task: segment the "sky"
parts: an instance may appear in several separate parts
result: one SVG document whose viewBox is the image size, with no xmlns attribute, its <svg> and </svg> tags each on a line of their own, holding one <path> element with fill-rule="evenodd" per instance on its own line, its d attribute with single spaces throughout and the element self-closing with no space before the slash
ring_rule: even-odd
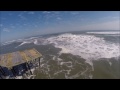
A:
<svg viewBox="0 0 120 90">
<path fill-rule="evenodd" d="M 0 36 L 1 42 L 9 41 L 10 40 L 14 40 L 31 36 L 47 34 L 62 32 L 74 31 L 89 30 L 119 30 L 120 28 L 120 11 L 0 11 Z"/>
</svg>

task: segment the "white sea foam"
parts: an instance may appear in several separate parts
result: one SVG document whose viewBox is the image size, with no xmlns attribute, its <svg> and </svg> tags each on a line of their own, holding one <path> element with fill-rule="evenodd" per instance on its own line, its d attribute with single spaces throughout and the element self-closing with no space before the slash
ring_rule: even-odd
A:
<svg viewBox="0 0 120 90">
<path fill-rule="evenodd" d="M 74 55 L 78 55 L 85 59 L 86 59 L 87 62 L 90 63 L 92 59 L 93 60 L 97 60 L 101 58 L 109 58 L 116 57 L 120 56 L 120 50 L 119 52 L 120 48 L 119 45 L 112 43 L 110 43 L 104 40 L 104 38 L 94 37 L 96 36 L 90 35 L 83 35 L 67 34 L 61 34 L 63 35 L 59 35 L 55 37 L 51 37 L 46 40 L 50 43 L 52 43 L 56 46 L 54 47 L 60 48 L 62 49 L 60 53 L 70 53 Z"/>
<path fill-rule="evenodd" d="M 17 48 L 25 44 L 28 44 L 33 42 L 23 41 L 21 44 L 14 48 Z"/>
<path fill-rule="evenodd" d="M 7 41 L 9 42 L 2 43 L 2 45 L 7 45 L 12 43 L 16 41 L 17 40 L 13 40 L 11 41 Z"/>
<path fill-rule="evenodd" d="M 35 37 L 33 38 L 25 39 L 21 41 L 22 43 L 16 47 L 18 47 L 26 44 L 33 43 L 36 45 L 44 45 L 48 44 L 48 41 L 44 40 L 46 39 L 40 38 Z"/>
<path fill-rule="evenodd" d="M 111 67 L 112 63 L 112 62 L 108 61 L 108 62 Z"/>
<path fill-rule="evenodd" d="M 52 44 L 57 48 L 61 48 L 60 54 L 63 53 L 70 53 L 74 55 L 78 55 L 87 60 L 85 61 L 92 65 L 91 59 L 92 60 L 97 60 L 101 58 L 109 58 L 116 57 L 120 56 L 120 48 L 119 44 L 116 44 L 111 42 L 111 43 L 104 40 L 104 38 L 97 37 L 93 35 L 78 35 L 67 33 L 66 34 L 62 34 L 57 36 L 46 38 L 48 39 L 39 38 L 35 38 L 31 40 L 26 40 L 18 46 L 21 46 L 28 43 L 34 43 L 36 45 L 43 45 Z"/>
</svg>

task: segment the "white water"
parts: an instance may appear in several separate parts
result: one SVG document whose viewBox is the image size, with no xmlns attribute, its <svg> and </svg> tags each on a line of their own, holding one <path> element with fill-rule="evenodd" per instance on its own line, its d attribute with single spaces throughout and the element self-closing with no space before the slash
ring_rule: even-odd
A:
<svg viewBox="0 0 120 90">
<path fill-rule="evenodd" d="M 11 41 L 7 41 L 9 42 L 2 43 L 2 45 L 7 45 L 12 43 L 16 41 L 17 40 L 13 40 Z"/>
<path fill-rule="evenodd" d="M 70 53 L 74 55 L 78 55 L 87 60 L 86 61 L 86 62 L 93 66 L 92 59 L 93 60 L 99 60 L 101 58 L 109 58 L 116 57 L 116 58 L 120 56 L 120 48 L 119 44 L 117 44 L 104 40 L 104 38 L 93 36 L 95 35 L 78 35 L 67 33 L 68 34 L 63 34 L 45 39 L 40 38 L 36 38 L 32 40 L 26 40 L 22 42 L 19 46 L 21 46 L 27 43 L 34 43 L 36 45 L 42 45 L 53 44 L 56 48 L 60 48 L 63 49 L 59 52 L 60 54 L 65 53 Z M 88 75 L 86 73 L 90 68 L 88 67 L 83 69 L 86 69 L 77 73 L 73 75 L 70 75 L 71 71 L 73 68 L 74 67 L 72 62 L 70 61 L 66 62 L 62 59 L 55 56 L 53 56 L 53 60 L 57 60 L 57 64 L 61 66 L 64 65 L 68 67 L 70 69 L 66 70 L 63 70 L 65 69 L 58 71 L 53 74 L 56 75 L 62 72 L 66 73 L 65 74 L 65 78 L 69 78 L 70 79 L 79 77 L 81 75 L 86 77 L 83 78 L 88 78 Z M 49 75 L 49 78 L 55 78 L 49 74 L 50 69 L 48 64 L 47 63 L 43 63 L 42 65 L 41 63 L 41 68 L 45 68 L 45 73 Z M 89 74 L 89 78 L 91 78 L 93 77 L 92 74 Z M 111 67 L 112 63 L 112 62 L 108 61 Z M 92 66 L 92 70 L 94 70 L 94 69 Z"/>
<path fill-rule="evenodd" d="M 61 48 L 60 54 L 63 53 L 70 53 L 74 55 L 78 55 L 87 60 L 85 61 L 91 64 L 91 60 L 97 60 L 101 58 L 109 58 L 116 57 L 120 56 L 120 49 L 119 44 L 111 43 L 104 40 L 104 38 L 97 37 L 93 35 L 78 35 L 67 33 L 68 34 L 63 34 L 56 36 L 45 39 L 38 38 L 26 41 L 26 40 L 18 46 L 21 46 L 27 43 L 34 43 L 36 45 L 40 45 L 55 44 L 53 45 L 57 48 Z"/>
<path fill-rule="evenodd" d="M 104 40 L 104 38 L 94 37 L 96 36 L 90 35 L 83 35 L 67 34 L 64 34 L 60 35 L 56 37 L 51 37 L 47 39 L 50 42 L 48 43 L 52 43 L 54 44 L 56 48 L 60 48 L 62 49 L 60 53 L 70 53 L 74 55 L 78 55 L 87 60 L 88 63 L 92 62 L 90 61 L 93 60 L 98 60 L 100 58 L 109 58 L 116 57 L 120 56 L 120 50 L 119 52 L 120 48 L 119 45 L 113 44 L 115 43 L 110 43 Z"/>
</svg>

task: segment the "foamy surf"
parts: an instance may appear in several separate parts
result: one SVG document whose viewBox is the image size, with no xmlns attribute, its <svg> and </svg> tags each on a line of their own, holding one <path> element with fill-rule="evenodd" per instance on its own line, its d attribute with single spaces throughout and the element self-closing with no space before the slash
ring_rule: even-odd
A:
<svg viewBox="0 0 120 90">
<path fill-rule="evenodd" d="M 101 37 L 97 37 L 93 35 L 83 35 L 79 34 L 79 35 L 68 33 L 64 34 L 63 34 L 56 36 L 50 37 L 46 39 L 41 38 L 37 38 L 30 40 L 26 41 L 26 40 L 21 43 L 18 47 L 28 43 L 34 43 L 36 45 L 43 45 L 52 44 L 57 48 L 61 48 L 62 50 L 58 53 L 60 54 L 65 53 L 69 53 L 74 55 L 78 55 L 85 59 L 87 63 L 91 64 L 92 66 L 92 60 L 99 60 L 101 58 L 108 58 L 119 57 L 120 55 L 120 49 L 119 44 L 114 44 L 116 43 L 109 42 L 103 39 L 105 38 Z M 103 33 L 102 31 L 101 34 Z"/>
<path fill-rule="evenodd" d="M 83 35 L 67 34 L 61 34 L 63 35 L 59 35 L 55 37 L 51 37 L 46 40 L 50 42 L 48 43 L 54 44 L 56 48 L 60 48 L 63 49 L 59 52 L 62 53 L 70 53 L 74 55 L 78 55 L 87 60 L 85 61 L 89 63 L 91 64 L 91 60 L 97 60 L 101 58 L 106 58 L 119 57 L 120 55 L 120 50 L 119 52 L 120 48 L 119 45 L 115 44 L 116 43 L 111 43 L 104 40 L 104 38 L 96 37 L 92 35 Z"/>
</svg>

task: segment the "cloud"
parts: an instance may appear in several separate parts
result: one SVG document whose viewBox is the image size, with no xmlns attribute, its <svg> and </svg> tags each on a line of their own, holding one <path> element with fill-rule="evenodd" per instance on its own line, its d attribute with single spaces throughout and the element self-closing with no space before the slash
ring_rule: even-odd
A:
<svg viewBox="0 0 120 90">
<path fill-rule="evenodd" d="M 21 14 L 18 15 L 18 18 L 19 16 L 22 20 L 26 20 L 27 18 L 23 16 L 22 12 Z"/>
<path fill-rule="evenodd" d="M 6 18 L 2 17 L 1 16 L 1 20 L 6 20 Z"/>
<path fill-rule="evenodd" d="M 120 17 L 118 16 L 109 16 L 105 17 L 99 18 L 100 21 L 107 20 L 119 20 Z"/>
<path fill-rule="evenodd" d="M 118 19 L 120 18 L 120 17 L 113 17 L 111 18 Z"/>
<path fill-rule="evenodd" d="M 54 14 L 60 14 L 60 11 L 53 11 Z"/>
<path fill-rule="evenodd" d="M 76 24 L 76 23 L 71 24 L 67 25 L 69 24 L 60 25 L 53 27 L 46 28 L 42 31 L 40 32 L 43 33 L 52 33 L 56 32 L 54 33 L 61 32 L 73 31 L 88 30 L 120 30 L 119 21 L 120 23 L 120 21 L 116 20 L 117 21 L 112 21 L 97 23 L 92 23 L 88 25 L 80 25 L 80 23 Z"/>
<path fill-rule="evenodd" d="M 9 32 L 11 31 L 7 28 L 4 28 L 3 31 L 5 32 Z"/>
<path fill-rule="evenodd" d="M 10 13 L 7 15 L 11 16 L 14 14 Z"/>
<path fill-rule="evenodd" d="M 15 28 L 15 26 L 11 25 L 11 28 Z"/>
<path fill-rule="evenodd" d="M 39 27 L 37 26 L 39 25 L 34 25 L 35 28 Z"/>
<path fill-rule="evenodd" d="M 35 14 L 35 12 L 28 12 L 28 14 L 32 14 L 31 15 Z"/>
<path fill-rule="evenodd" d="M 4 26 L 2 25 L 4 24 L 0 24 L 0 27 Z"/>
<path fill-rule="evenodd" d="M 89 29 L 94 30 L 119 30 L 120 28 L 119 24 L 120 22 L 119 20 L 115 20 L 117 21 L 111 21 L 98 23 L 91 24 L 89 25 L 85 25 L 78 28 L 82 29 L 87 30 Z"/>
<path fill-rule="evenodd" d="M 70 13 L 73 15 L 76 15 L 80 13 L 78 12 L 74 11 Z"/>
<path fill-rule="evenodd" d="M 48 14 L 52 12 L 49 11 L 43 11 L 43 14 Z"/>
<path fill-rule="evenodd" d="M 62 18 L 61 17 L 57 17 L 57 20 L 61 20 Z"/>
<path fill-rule="evenodd" d="M 23 25 L 26 26 L 28 24 L 24 23 Z"/>
</svg>

